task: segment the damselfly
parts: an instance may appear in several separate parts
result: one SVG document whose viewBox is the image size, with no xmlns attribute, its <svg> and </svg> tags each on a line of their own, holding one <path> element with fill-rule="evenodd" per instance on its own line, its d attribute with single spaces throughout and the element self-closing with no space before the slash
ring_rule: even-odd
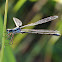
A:
<svg viewBox="0 0 62 62">
<path fill-rule="evenodd" d="M 12 29 L 7 29 L 8 34 L 9 38 L 12 34 L 11 40 L 13 44 L 13 42 L 14 34 L 19 33 L 31 33 L 42 34 L 53 35 L 60 36 L 60 35 L 59 31 L 55 30 L 51 30 L 39 29 L 22 29 L 22 28 L 30 26 L 32 26 L 44 23 L 48 22 L 57 18 L 59 17 L 57 16 L 52 16 L 45 18 L 34 23 L 33 23 L 26 25 L 22 26 L 22 22 L 17 18 L 13 17 L 13 19 L 16 25 L 16 27 Z"/>
</svg>

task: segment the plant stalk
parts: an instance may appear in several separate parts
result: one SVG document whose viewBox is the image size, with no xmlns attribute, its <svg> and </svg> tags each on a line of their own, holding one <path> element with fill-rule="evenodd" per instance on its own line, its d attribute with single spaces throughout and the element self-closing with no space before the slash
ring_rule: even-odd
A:
<svg viewBox="0 0 62 62">
<path fill-rule="evenodd" d="M 2 43 L 1 54 L 1 62 L 4 62 L 4 53 L 5 41 L 5 35 L 6 29 L 7 17 L 8 5 L 8 0 L 6 0 L 5 8 L 5 12 L 4 19 L 3 31 Z"/>
</svg>

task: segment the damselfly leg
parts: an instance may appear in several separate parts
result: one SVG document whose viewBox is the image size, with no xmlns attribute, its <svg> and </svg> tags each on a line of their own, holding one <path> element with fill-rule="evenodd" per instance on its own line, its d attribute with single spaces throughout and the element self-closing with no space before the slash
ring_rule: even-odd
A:
<svg viewBox="0 0 62 62">
<path fill-rule="evenodd" d="M 6 44 L 10 44 L 11 45 L 13 44 L 14 34 L 12 33 L 10 33 L 6 35 L 8 37 L 6 38 L 8 40 L 9 39 L 10 41 L 9 43 L 5 43 L 5 46 Z M 11 38 L 10 37 L 11 37 Z M 10 38 L 10 39 L 9 38 Z"/>
<path fill-rule="evenodd" d="M 14 34 L 12 32 L 12 36 L 10 41 L 9 44 L 13 44 Z"/>
</svg>

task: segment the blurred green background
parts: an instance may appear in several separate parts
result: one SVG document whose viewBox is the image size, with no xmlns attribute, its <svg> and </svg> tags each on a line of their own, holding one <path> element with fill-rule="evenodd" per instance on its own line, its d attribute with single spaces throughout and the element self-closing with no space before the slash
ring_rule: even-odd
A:
<svg viewBox="0 0 62 62">
<path fill-rule="evenodd" d="M 62 62 L 62 36 L 45 35 L 36 34 L 16 34 L 14 37 L 13 44 L 11 45 L 5 45 L 4 50 L 4 62 Z M 7 23 L 7 28 L 14 28 L 15 26 L 14 22 L 13 21 L 13 17 L 19 18 L 22 21 L 23 25 L 30 23 L 36 22 L 37 21 L 43 18 L 49 17 L 50 16 L 57 15 L 59 18 L 53 21 L 35 26 L 30 27 L 26 27 L 26 28 L 33 29 L 48 29 L 61 31 L 59 32 L 62 33 L 62 1 L 60 0 L 9 0 L 8 3 L 8 8 Z M 0 0 L 0 53 L 1 51 L 1 46 L 3 29 L 4 18 L 5 8 L 5 2 L 7 1 L 3 0 Z M 0 61 L 1 59 L 1 52 L 0 54 Z M 9 42 L 11 41 L 7 39 L 8 43 Z M 7 43 L 6 40 L 5 43 Z"/>
</svg>

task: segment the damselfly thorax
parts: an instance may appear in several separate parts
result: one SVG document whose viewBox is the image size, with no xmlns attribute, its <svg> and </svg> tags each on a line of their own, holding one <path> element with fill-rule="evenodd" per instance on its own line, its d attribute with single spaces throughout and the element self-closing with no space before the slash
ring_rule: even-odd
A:
<svg viewBox="0 0 62 62">
<path fill-rule="evenodd" d="M 20 33 L 21 30 L 20 27 L 17 27 L 13 29 L 7 29 L 8 34 L 10 33 L 17 34 L 15 33 Z"/>
<path fill-rule="evenodd" d="M 12 29 L 7 29 L 7 31 L 9 36 L 8 36 L 9 38 L 11 34 L 12 35 L 11 40 L 13 44 L 13 42 L 14 34 L 19 33 L 29 33 L 42 34 L 53 35 L 60 36 L 60 32 L 56 30 L 51 30 L 39 29 L 22 29 L 22 28 L 30 26 L 32 26 L 44 23 L 48 22 L 57 18 L 59 17 L 57 16 L 52 16 L 45 18 L 34 23 L 33 23 L 26 25 L 22 26 L 22 22 L 18 19 L 14 17 L 13 19 L 16 25 L 16 27 Z"/>
</svg>

